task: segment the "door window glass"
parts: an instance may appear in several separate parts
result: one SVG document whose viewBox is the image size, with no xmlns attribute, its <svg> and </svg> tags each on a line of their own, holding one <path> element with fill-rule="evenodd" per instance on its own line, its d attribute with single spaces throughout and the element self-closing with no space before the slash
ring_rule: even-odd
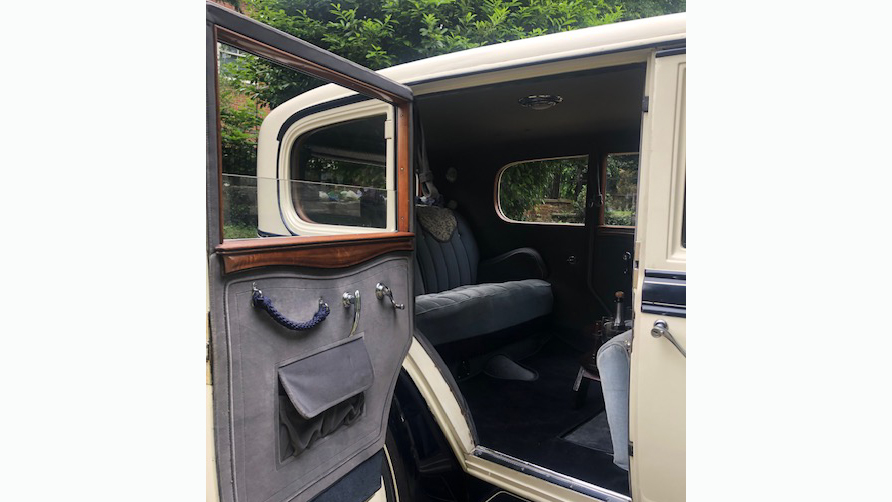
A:
<svg viewBox="0 0 892 502">
<path fill-rule="evenodd" d="M 514 222 L 521 222 L 583 225 L 585 220 L 585 205 L 588 156 L 570 157 L 528 161 L 511 164 L 503 168 L 497 180 L 498 192 L 498 209 L 503 219 Z"/>
<path fill-rule="evenodd" d="M 634 226 L 636 222 L 639 154 L 635 153 L 627 154 L 609 154 L 606 159 L 603 216 L 602 224 L 606 226 Z"/>
<path fill-rule="evenodd" d="M 230 239 L 300 235 L 342 234 L 394 227 L 395 209 L 392 193 L 394 181 L 389 174 L 389 152 L 393 151 L 393 107 L 381 101 L 369 98 L 343 106 L 334 106 L 298 120 L 288 126 L 288 132 L 278 130 L 282 121 L 266 126 L 272 133 L 259 137 L 264 121 L 277 107 L 285 107 L 295 115 L 318 103 L 308 100 L 298 106 L 288 101 L 328 82 L 282 66 L 223 43 L 218 45 L 218 79 L 220 112 L 223 221 L 223 238 Z M 258 148 L 263 148 L 263 164 L 258 167 Z"/>
</svg>

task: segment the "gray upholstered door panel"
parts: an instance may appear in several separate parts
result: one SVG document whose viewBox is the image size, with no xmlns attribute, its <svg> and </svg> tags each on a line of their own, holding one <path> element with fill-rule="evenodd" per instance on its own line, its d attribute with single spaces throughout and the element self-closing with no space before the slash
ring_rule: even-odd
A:
<svg viewBox="0 0 892 502">
<path fill-rule="evenodd" d="M 399 310 L 375 297 L 375 285 L 381 281 L 392 289 L 396 301 L 410 305 L 409 254 L 392 253 L 353 268 L 332 270 L 279 268 L 223 276 L 220 270 L 211 270 L 212 284 L 212 329 L 216 449 L 221 483 L 233 479 L 233 486 L 222 485 L 220 491 L 224 500 L 248 502 L 261 501 L 308 500 L 383 447 L 390 400 L 398 371 L 411 341 L 411 309 Z M 350 418 L 323 438 L 317 432 L 310 446 L 294 455 L 288 449 L 287 429 L 282 424 L 279 407 L 288 402 L 279 370 L 302 360 L 306 366 L 288 370 L 290 375 L 316 385 L 335 383 L 331 392 L 295 397 L 315 406 L 310 414 L 305 408 L 299 415 L 316 417 L 321 406 L 337 401 L 353 407 L 360 395 L 361 414 Z M 292 320 L 308 320 L 317 309 L 320 296 L 330 305 L 331 313 L 322 323 L 309 331 L 293 331 L 280 326 L 262 310 L 251 306 L 252 286 L 255 282 L 281 313 Z M 360 291 L 361 314 L 354 338 L 361 337 L 361 343 L 348 343 L 355 307 L 344 308 L 340 299 L 344 292 L 354 293 Z M 339 354 L 363 363 L 359 365 L 338 362 Z M 371 385 L 364 358 L 365 351 L 371 364 Z M 211 259 L 213 269 L 218 261 Z"/>
</svg>

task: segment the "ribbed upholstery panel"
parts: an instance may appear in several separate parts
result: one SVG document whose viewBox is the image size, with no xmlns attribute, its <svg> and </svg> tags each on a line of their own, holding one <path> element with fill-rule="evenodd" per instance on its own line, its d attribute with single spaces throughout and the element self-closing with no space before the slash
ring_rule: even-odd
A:
<svg viewBox="0 0 892 502">
<path fill-rule="evenodd" d="M 421 295 L 426 293 L 425 287 L 423 282 L 420 263 L 416 259 L 416 265 L 414 268 L 414 290 L 415 296 Z"/>
<path fill-rule="evenodd" d="M 553 305 L 553 298 L 550 284 L 544 280 L 530 279 L 528 280 L 463 286 L 439 293 L 433 293 L 417 296 L 415 313 L 416 327 L 435 345 L 490 333 L 522 323 L 550 313 Z"/>
<path fill-rule="evenodd" d="M 426 293 L 437 293 L 476 282 L 479 253 L 476 242 L 466 221 L 456 213 L 457 227 L 449 242 L 440 242 L 418 225 L 416 256 Z"/>
<path fill-rule="evenodd" d="M 460 246 L 464 253 L 458 253 L 458 263 L 461 274 L 461 285 L 474 284 L 477 282 L 477 274 L 478 264 L 480 259 L 476 241 L 466 221 L 460 215 L 456 214 L 457 222 L 457 229 L 453 241 L 457 248 Z"/>
<path fill-rule="evenodd" d="M 440 242 L 422 227 L 420 223 L 416 226 L 416 292 L 415 311 L 416 327 L 435 345 L 492 333 L 551 313 L 553 302 L 552 288 L 548 282 L 538 279 L 531 279 L 498 283 L 476 284 L 478 277 L 479 249 L 468 224 L 461 216 L 454 212 L 456 219 L 456 228 L 448 242 Z"/>
</svg>

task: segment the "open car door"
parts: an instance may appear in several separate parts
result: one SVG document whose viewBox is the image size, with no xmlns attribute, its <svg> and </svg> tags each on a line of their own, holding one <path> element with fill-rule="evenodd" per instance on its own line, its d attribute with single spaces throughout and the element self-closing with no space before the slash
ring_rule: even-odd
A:
<svg viewBox="0 0 892 502">
<path fill-rule="evenodd" d="M 683 502 L 686 497 L 686 293 L 685 185 L 686 175 L 686 62 L 685 47 L 657 51 L 648 64 L 651 77 L 649 92 L 651 108 L 646 114 L 643 128 L 638 227 L 636 236 L 635 319 L 631 358 L 631 387 L 629 407 L 630 470 L 633 500 L 640 502 Z"/>
<path fill-rule="evenodd" d="M 207 216 L 209 292 L 209 381 L 212 385 L 213 453 L 220 501 L 365 500 L 378 491 L 391 395 L 413 331 L 412 251 L 409 134 L 413 96 L 409 89 L 372 71 L 215 4 L 207 4 Z M 308 75 L 340 86 L 348 111 L 317 120 L 327 107 L 305 105 L 290 98 L 275 107 L 255 95 L 295 84 L 301 98 L 330 89 L 297 82 Z M 257 137 L 257 124 L 239 118 L 242 111 L 267 115 L 259 134 L 260 149 L 253 167 L 235 164 L 238 152 L 220 140 Z M 267 77 L 245 91 L 245 68 Z M 277 217 L 281 232 L 265 231 L 261 220 Z M 221 116 L 221 101 L 234 104 Z M 268 122 L 282 124 L 279 131 L 269 131 Z M 301 77 L 289 82 L 284 76 L 290 72 Z M 308 119 L 322 125 L 307 129 Z M 221 70 L 231 64 L 230 74 Z"/>
</svg>

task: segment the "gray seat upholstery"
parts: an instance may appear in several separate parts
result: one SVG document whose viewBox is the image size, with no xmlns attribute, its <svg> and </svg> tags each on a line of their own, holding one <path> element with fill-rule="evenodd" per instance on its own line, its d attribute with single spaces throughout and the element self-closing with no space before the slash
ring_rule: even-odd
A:
<svg viewBox="0 0 892 502">
<path fill-rule="evenodd" d="M 600 377 L 605 404 L 605 408 L 613 446 L 614 463 L 627 471 L 629 470 L 629 456 L 628 452 L 629 432 L 630 359 L 630 354 L 633 330 L 629 330 L 614 337 L 605 343 L 598 351 L 596 361 Z"/>
<path fill-rule="evenodd" d="M 476 241 L 466 221 L 454 212 L 456 222 L 455 229 L 448 241 L 442 242 L 418 224 L 416 254 L 417 262 L 415 284 L 416 293 L 415 314 L 416 326 L 434 345 L 475 337 L 502 330 L 551 313 L 553 302 L 551 286 L 544 279 L 544 266 L 538 268 L 529 266 L 531 271 L 511 274 L 510 279 L 516 279 L 525 274 L 530 277 L 517 280 L 495 281 L 497 274 L 486 274 L 491 283 L 477 284 L 478 269 L 487 263 L 481 264 Z M 499 262 L 499 269 L 503 269 L 515 262 L 524 263 L 514 257 L 519 254 L 527 256 L 526 262 L 541 262 L 541 257 L 530 248 L 504 254 L 512 258 Z M 526 266 L 520 264 L 513 272 Z M 528 257 L 535 254 L 533 261 Z"/>
<path fill-rule="evenodd" d="M 550 283 L 539 279 L 499 283 L 461 286 L 441 293 L 421 295 L 416 298 L 416 326 L 435 344 L 450 342 L 494 332 L 549 314 L 552 309 L 553 298 Z"/>
</svg>

